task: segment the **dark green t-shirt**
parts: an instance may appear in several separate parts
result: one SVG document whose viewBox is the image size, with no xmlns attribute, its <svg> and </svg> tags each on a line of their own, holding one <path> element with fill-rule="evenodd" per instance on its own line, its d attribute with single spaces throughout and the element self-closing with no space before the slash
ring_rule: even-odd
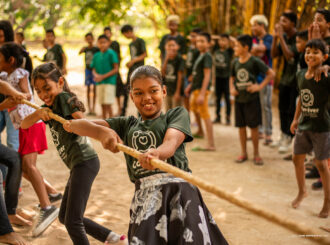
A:
<svg viewBox="0 0 330 245">
<path fill-rule="evenodd" d="M 139 56 L 146 52 L 146 47 L 144 39 L 138 38 L 137 39 L 129 44 L 131 59 L 135 59 L 134 58 Z M 142 61 L 134 63 L 132 67 L 129 69 L 129 73 L 133 72 L 135 69 L 139 67 L 144 65 L 144 60 L 142 60 Z"/>
<path fill-rule="evenodd" d="M 77 134 L 70 133 L 64 130 L 62 124 L 54 120 L 50 120 L 44 123 L 49 124 L 53 141 L 56 147 L 61 158 L 70 170 L 75 166 L 80 163 L 98 157 L 92 146 L 89 138 L 76 135 Z M 69 102 L 72 97 L 73 96 L 66 92 L 62 92 L 56 96 L 53 105 L 49 108 L 56 114 L 68 120 L 73 119 L 72 114 L 75 112 L 79 111 L 79 109 L 73 106 L 73 102 Z M 44 108 L 49 106 L 43 105 Z"/>
<path fill-rule="evenodd" d="M 115 51 L 118 57 L 119 63 L 120 63 L 121 58 L 120 47 L 119 43 L 116 41 L 112 41 L 109 47 L 111 49 Z"/>
<path fill-rule="evenodd" d="M 85 55 L 85 61 L 86 69 L 91 69 L 90 65 L 91 65 L 93 58 L 94 54 L 100 51 L 99 50 L 97 47 L 93 46 L 94 47 L 86 47 L 84 51 Z"/>
<path fill-rule="evenodd" d="M 227 78 L 230 76 L 230 67 L 233 55 L 234 52 L 232 48 L 225 49 L 227 50 L 222 51 L 219 49 L 215 50 L 214 55 L 214 64 L 216 68 L 216 77 Z"/>
<path fill-rule="evenodd" d="M 166 114 L 162 113 L 157 119 L 143 121 L 141 118 L 136 118 L 132 116 L 128 117 L 121 117 L 111 118 L 106 120 L 112 129 L 115 130 L 126 145 L 142 152 L 145 152 L 149 149 L 159 147 L 163 142 L 166 132 L 169 128 L 173 128 L 183 132 L 186 136 L 184 142 L 189 142 L 193 140 L 190 129 L 190 121 L 188 113 L 183 107 L 178 107 L 168 110 Z M 134 183 L 137 179 L 156 174 L 162 171 L 156 170 L 152 171 L 142 168 L 137 160 L 130 156 L 125 154 L 127 169 L 130 180 Z M 183 170 L 191 173 L 191 171 L 188 166 L 188 160 L 185 153 L 185 144 L 181 144 L 172 157 L 166 160 L 166 162 Z"/>
<path fill-rule="evenodd" d="M 176 90 L 178 79 L 178 73 L 179 71 L 183 72 L 184 70 L 184 63 L 185 65 L 183 58 L 179 55 L 178 55 L 173 59 L 168 61 L 166 68 L 166 73 L 164 78 L 164 82 L 167 88 L 167 93 L 169 96 L 173 96 Z"/>
<path fill-rule="evenodd" d="M 186 76 L 188 77 L 192 74 L 193 66 L 199 55 L 199 50 L 196 48 L 189 47 L 187 52 L 186 65 Z"/>
<path fill-rule="evenodd" d="M 212 69 L 212 57 L 210 53 L 209 52 L 205 52 L 207 53 L 200 54 L 194 64 L 193 69 L 192 76 L 193 74 L 193 80 L 191 88 L 191 91 L 198 90 L 196 89 L 201 89 L 204 78 L 204 69 L 207 68 Z M 209 89 L 211 82 L 211 76 L 208 87 L 208 89 Z"/>
<path fill-rule="evenodd" d="M 62 55 L 64 52 L 60 44 L 55 44 L 52 48 L 48 49 L 45 55 L 44 56 L 44 61 L 47 62 L 55 62 L 55 63 L 61 70 L 63 67 L 63 57 Z"/>
<path fill-rule="evenodd" d="M 295 35 L 288 39 L 286 35 L 284 33 L 284 38 L 289 49 L 294 53 L 294 57 L 292 58 L 288 61 L 284 58 L 284 64 L 282 74 L 280 81 L 280 84 L 287 86 L 294 87 L 298 86 L 297 85 L 296 75 L 297 71 L 297 65 L 299 61 L 299 54 L 296 48 L 296 35 Z M 280 43 L 278 47 L 281 55 L 283 54 L 282 47 L 281 49 Z"/>
<path fill-rule="evenodd" d="M 330 116 L 329 112 L 330 106 L 330 72 L 326 78 L 322 73 L 321 81 L 317 82 L 313 79 L 306 79 L 305 76 L 307 69 L 304 69 L 297 73 L 298 85 L 302 113 L 299 122 L 298 128 L 303 131 L 324 132 L 330 132 Z"/>
<path fill-rule="evenodd" d="M 91 68 L 95 69 L 98 74 L 105 74 L 109 72 L 114 69 L 114 64 L 118 63 L 118 57 L 115 51 L 111 49 L 108 49 L 104 52 L 99 51 L 94 55 L 93 60 L 90 66 Z M 100 82 L 96 83 L 97 85 L 102 84 L 109 84 L 116 85 L 117 74 L 115 74 Z"/>
<path fill-rule="evenodd" d="M 254 83 L 257 83 L 257 76 L 261 74 L 265 74 L 269 68 L 259 57 L 251 56 L 249 60 L 244 63 L 240 63 L 238 58 L 234 59 L 232 66 L 232 75 L 234 78 L 234 85 L 239 94 L 235 98 L 236 102 L 245 103 L 258 99 L 259 92 L 251 93 L 246 90 L 248 86 Z"/>
<path fill-rule="evenodd" d="M 179 52 L 181 55 L 186 54 L 187 50 L 186 43 L 186 39 L 182 36 L 179 34 L 176 36 L 175 37 L 180 47 L 179 50 Z M 161 59 L 163 60 L 165 57 L 165 52 L 166 54 L 165 47 L 166 41 L 168 37 L 172 37 L 171 34 L 167 34 L 162 37 L 158 48 L 160 49 L 161 53 Z"/>
</svg>

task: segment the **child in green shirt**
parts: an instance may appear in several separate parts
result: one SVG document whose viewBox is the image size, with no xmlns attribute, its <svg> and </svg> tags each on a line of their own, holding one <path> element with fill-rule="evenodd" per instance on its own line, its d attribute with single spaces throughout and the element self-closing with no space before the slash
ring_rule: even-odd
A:
<svg viewBox="0 0 330 245">
<path fill-rule="evenodd" d="M 204 147 L 197 147 L 193 148 L 193 151 L 215 151 L 214 137 L 213 132 L 213 127 L 211 119 L 209 112 L 208 101 L 208 97 L 210 92 L 212 63 L 212 56 L 208 51 L 210 46 L 211 38 L 210 34 L 205 32 L 200 32 L 197 36 L 196 44 L 200 54 L 194 64 L 192 73 L 193 77 L 193 81 L 189 84 L 185 90 L 185 94 L 187 95 L 191 93 L 190 108 L 194 114 L 198 125 L 198 131 L 195 135 L 195 137 L 204 137 L 203 127 L 202 129 L 201 119 L 203 119 L 206 127 L 207 141 L 207 146 L 203 148 Z"/>
<path fill-rule="evenodd" d="M 239 134 L 241 149 L 241 155 L 236 160 L 237 163 L 242 163 L 248 159 L 246 141 L 247 143 L 247 136 L 246 127 L 250 127 L 254 152 L 254 156 L 253 160 L 255 165 L 263 165 L 263 161 L 259 154 L 259 139 L 258 126 L 261 125 L 261 110 L 259 96 L 258 92 L 262 89 L 274 78 L 274 71 L 266 65 L 260 58 L 251 55 L 252 41 L 252 37 L 248 35 L 240 35 L 237 39 L 234 49 L 235 54 L 238 58 L 233 61 L 232 68 L 232 73 L 230 79 L 230 90 L 232 95 L 235 96 L 235 126 L 239 128 Z M 257 75 L 264 74 L 266 75 L 263 81 L 259 85 L 257 82 Z"/>
<path fill-rule="evenodd" d="M 329 75 L 322 75 L 320 81 L 315 81 L 315 70 L 319 68 L 328 57 L 326 44 L 321 39 L 312 39 L 306 45 L 305 58 L 308 68 L 302 70 L 297 73 L 299 97 L 295 114 L 294 119 L 291 125 L 290 129 L 293 134 L 295 133 L 293 163 L 294 161 L 296 175 L 299 191 L 297 197 L 292 203 L 292 208 L 297 208 L 307 193 L 305 185 L 305 168 L 304 163 L 306 154 L 313 150 L 315 154 L 315 162 L 322 180 L 324 192 L 324 201 L 322 209 L 319 214 L 319 217 L 326 218 L 329 216 L 330 208 L 330 175 L 328 165 L 328 158 L 330 158 L 330 116 L 329 112 L 330 104 L 330 80 Z"/>
<path fill-rule="evenodd" d="M 46 31 L 46 37 L 45 39 L 47 43 L 47 51 L 45 55 L 44 56 L 44 60 L 42 61 L 49 62 L 54 62 L 61 70 L 63 74 L 67 74 L 67 70 L 66 66 L 67 62 L 67 58 L 60 44 L 55 43 L 55 34 L 53 29 L 49 29 L 47 30 Z"/>
<path fill-rule="evenodd" d="M 182 98 L 183 88 L 182 90 L 183 82 L 184 60 L 178 53 L 179 46 L 176 39 L 172 37 L 169 37 L 166 42 L 166 56 L 164 62 L 163 62 L 161 71 L 164 78 L 164 83 L 166 86 L 167 91 L 166 104 L 166 110 L 168 110 L 178 106 L 181 106 L 182 102 Z"/>
<path fill-rule="evenodd" d="M 125 240 L 125 237 L 117 234 L 89 219 L 84 217 L 84 214 L 92 185 L 98 173 L 100 165 L 98 157 L 91 144 L 88 138 L 69 133 L 64 130 L 62 124 L 50 118 L 47 111 L 52 110 L 54 113 L 68 120 L 76 118 L 83 118 L 83 113 L 85 109 L 83 104 L 69 88 L 67 83 L 60 70 L 52 63 L 47 63 L 37 67 L 34 71 L 32 76 L 35 89 L 39 97 L 44 103 L 43 108 L 36 111 L 25 118 L 22 123 L 22 128 L 28 128 L 40 119 L 46 122 L 50 127 L 51 134 L 55 145 L 61 158 L 70 170 L 70 176 L 66 185 L 59 213 L 59 221 L 66 226 L 66 228 L 74 245 L 89 245 L 87 234 L 102 242 L 108 242 L 112 244 L 123 244 L 118 242 Z"/>
<path fill-rule="evenodd" d="M 141 38 L 137 37 L 134 32 L 133 26 L 129 25 L 124 25 L 121 29 L 122 34 L 127 38 L 132 40 L 132 41 L 129 45 L 129 47 L 131 59 L 126 65 L 129 70 L 128 71 L 125 90 L 127 90 L 126 91 L 123 104 L 122 114 L 120 115 L 124 116 L 126 112 L 126 110 L 128 103 L 128 89 L 130 82 L 130 77 L 133 71 L 137 68 L 144 65 L 144 60 L 147 56 L 147 51 L 145 41 Z"/>
<path fill-rule="evenodd" d="M 102 118 L 108 118 L 113 116 L 112 104 L 114 104 L 116 92 L 116 87 L 117 75 L 119 68 L 119 62 L 118 57 L 115 51 L 109 48 L 110 43 L 108 38 L 105 34 L 98 36 L 98 47 L 100 51 L 95 54 L 92 62 L 90 66 L 93 70 L 94 80 L 96 82 L 98 99 L 102 107 Z"/>
<path fill-rule="evenodd" d="M 160 53 L 161 62 L 163 62 L 165 58 L 166 54 L 165 46 L 167 38 L 169 37 L 173 37 L 177 39 L 178 45 L 179 43 L 180 48 L 178 52 L 182 55 L 186 54 L 186 39 L 180 34 L 178 30 L 180 22 L 180 20 L 179 16 L 175 15 L 171 15 L 167 17 L 166 22 L 167 26 L 170 31 L 170 33 L 166 34 L 162 37 L 158 48 L 160 49 Z"/>
<path fill-rule="evenodd" d="M 181 179 L 152 168 L 150 164 L 150 158 L 158 158 L 187 172 L 191 172 L 188 165 L 188 160 L 185 153 L 185 143 L 193 140 L 190 130 L 190 122 L 188 113 L 182 106 L 171 109 L 164 114 L 162 108 L 166 94 L 166 88 L 163 84 L 161 73 L 155 68 L 150 66 L 143 66 L 136 69 L 131 76 L 130 91 L 130 96 L 140 115 L 139 119 L 132 116 L 107 119 L 91 122 L 84 120 L 73 120 L 63 125 L 66 130 L 80 135 L 90 136 L 102 142 L 103 146 L 113 152 L 118 152 L 116 144 L 121 142 L 145 154 L 137 159 L 125 154 L 128 173 L 131 181 L 135 184 L 136 188 L 130 211 L 130 221 L 128 235 L 129 243 L 134 244 L 200 244 L 203 240 L 205 244 L 214 244 L 221 245 L 227 243 L 203 201 L 199 190 L 195 187 Z"/>
</svg>

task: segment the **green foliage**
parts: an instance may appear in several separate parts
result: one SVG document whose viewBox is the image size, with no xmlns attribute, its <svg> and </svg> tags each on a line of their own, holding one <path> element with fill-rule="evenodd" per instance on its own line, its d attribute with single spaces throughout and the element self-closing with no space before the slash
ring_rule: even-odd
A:
<svg viewBox="0 0 330 245">
<path fill-rule="evenodd" d="M 105 25 L 109 25 L 111 23 L 116 23 L 124 17 L 131 4 L 131 0 L 105 0 L 107 1 L 101 0 L 75 0 L 76 4 L 77 4 L 81 7 L 80 12 L 80 19 L 88 18 L 91 22 Z"/>
<path fill-rule="evenodd" d="M 193 13 L 185 17 L 181 24 L 180 25 L 180 32 L 181 32 L 185 35 L 183 36 L 188 36 L 190 32 L 193 28 L 197 28 L 198 27 L 202 29 L 206 26 L 206 23 L 204 22 L 198 22 L 197 19 L 198 14 L 199 16 L 199 11 L 194 11 Z"/>
</svg>

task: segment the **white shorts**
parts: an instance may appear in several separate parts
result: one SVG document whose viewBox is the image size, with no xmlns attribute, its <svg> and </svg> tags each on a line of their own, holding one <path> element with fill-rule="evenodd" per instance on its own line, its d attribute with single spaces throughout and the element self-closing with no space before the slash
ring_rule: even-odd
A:
<svg viewBox="0 0 330 245">
<path fill-rule="evenodd" d="M 116 85 L 108 84 L 100 84 L 98 85 L 97 86 L 97 94 L 98 100 L 101 105 L 110 105 L 114 103 L 115 101 L 116 89 Z"/>
</svg>

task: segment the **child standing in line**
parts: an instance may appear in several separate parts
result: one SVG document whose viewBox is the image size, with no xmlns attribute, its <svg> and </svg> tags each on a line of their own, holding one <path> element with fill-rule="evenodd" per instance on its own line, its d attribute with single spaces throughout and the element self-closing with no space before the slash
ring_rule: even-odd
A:
<svg viewBox="0 0 330 245">
<path fill-rule="evenodd" d="M 229 87 L 230 67 L 232 58 L 234 52 L 230 45 L 230 38 L 228 34 L 221 34 L 218 41 L 219 47 L 214 53 L 214 59 L 216 70 L 216 82 L 215 86 L 216 94 L 216 118 L 213 123 L 221 123 L 221 117 L 220 112 L 221 104 L 221 98 L 223 94 L 225 99 L 226 105 L 226 124 L 229 125 L 230 123 L 231 106 L 230 99 Z"/>
<path fill-rule="evenodd" d="M 269 146 L 274 147 L 278 147 L 278 153 L 286 153 L 291 145 L 293 136 L 290 131 L 290 125 L 293 119 L 296 105 L 296 100 L 298 95 L 297 88 L 296 74 L 297 72 L 297 63 L 296 36 L 296 31 L 297 15 L 292 12 L 284 12 L 280 18 L 280 22 L 275 25 L 275 33 L 272 44 L 271 53 L 272 58 L 283 57 L 284 61 L 283 69 L 279 86 L 279 103 L 278 105 L 280 114 L 281 136 L 278 142 L 274 142 Z"/>
<path fill-rule="evenodd" d="M 110 44 L 109 48 L 110 48 L 115 51 L 118 57 L 118 61 L 119 69 L 117 74 L 116 87 L 116 95 L 118 110 L 116 116 L 121 116 L 119 115 L 125 114 L 127 105 L 126 106 L 125 108 L 122 106 L 120 97 L 124 96 L 124 101 L 127 96 L 127 89 L 123 83 L 120 72 L 121 54 L 120 48 L 120 44 L 117 41 L 113 40 L 112 39 L 112 31 L 110 27 L 111 26 L 108 26 L 104 28 L 104 34 L 109 38 Z"/>
<path fill-rule="evenodd" d="M 208 51 L 210 46 L 211 36 L 205 32 L 200 32 L 197 37 L 196 44 L 200 54 L 198 58 L 195 62 L 193 68 L 193 81 L 187 87 L 185 91 L 187 96 L 191 92 L 191 97 L 190 110 L 194 113 L 198 126 L 198 132 L 193 136 L 198 137 L 204 137 L 203 127 L 202 129 L 201 119 L 203 119 L 206 127 L 207 139 L 207 144 L 206 148 L 198 147 L 193 148 L 193 151 L 215 151 L 214 137 L 213 132 L 213 127 L 209 112 L 208 103 L 208 98 L 211 81 L 212 57 Z"/>
<path fill-rule="evenodd" d="M 25 50 L 26 50 L 25 40 L 24 33 L 22 32 L 16 32 L 15 35 L 15 42 L 19 45 Z"/>
<path fill-rule="evenodd" d="M 103 34 L 98 37 L 98 47 L 100 51 L 95 54 L 92 61 L 90 67 L 93 68 L 94 81 L 97 83 L 97 93 L 100 103 L 102 107 L 102 118 L 109 118 L 113 116 L 112 104 L 114 104 L 115 99 L 116 87 L 116 83 L 117 75 L 119 67 L 118 62 L 118 57 L 114 50 L 109 49 L 109 40 L 107 36 Z"/>
<path fill-rule="evenodd" d="M 299 58 L 297 70 L 298 72 L 303 69 L 307 69 L 307 65 L 305 61 L 305 48 L 308 41 L 308 31 L 306 30 L 303 31 L 297 32 L 296 39 L 296 47 L 298 54 Z"/>
<path fill-rule="evenodd" d="M 196 39 L 197 35 L 201 32 L 201 28 L 196 28 L 192 29 L 189 36 L 190 36 L 190 46 L 188 47 L 186 61 L 185 65 L 186 69 L 184 84 L 184 90 L 193 80 L 192 72 L 193 70 L 193 66 L 199 55 L 199 51 L 196 47 Z M 185 107 L 189 112 L 190 108 L 189 99 L 189 95 L 184 95 L 184 103 Z"/>
<path fill-rule="evenodd" d="M 304 161 L 307 153 L 314 149 L 315 157 L 315 162 L 322 180 L 324 192 L 324 201 L 322 209 L 319 214 L 319 217 L 326 218 L 329 216 L 330 208 L 330 175 L 328 165 L 328 158 L 330 158 L 330 116 L 329 111 L 330 85 L 329 76 L 322 75 L 321 80 L 317 82 L 314 79 L 315 69 L 319 68 L 327 58 L 327 48 L 325 43 L 319 39 L 312 39 L 306 44 L 305 60 L 308 66 L 308 69 L 301 70 L 297 75 L 298 80 L 299 96 L 298 102 L 294 118 L 290 128 L 291 132 L 295 134 L 293 163 L 294 161 L 296 175 L 299 191 L 297 197 L 292 203 L 292 208 L 297 208 L 307 194 L 305 183 L 305 170 Z"/>
<path fill-rule="evenodd" d="M 227 243 L 207 208 L 198 189 L 184 180 L 152 168 L 150 164 L 150 158 L 158 158 L 187 172 L 191 172 L 185 152 L 185 143 L 193 140 L 190 130 L 190 122 L 188 113 L 182 106 L 171 109 L 163 115 L 162 108 L 166 94 L 166 88 L 163 84 L 161 73 L 156 68 L 149 66 L 143 66 L 136 69 L 132 74 L 130 88 L 130 96 L 141 117 L 137 118 L 132 116 L 115 118 L 91 122 L 84 120 L 73 120 L 64 125 L 65 130 L 81 135 L 87 135 L 101 141 L 103 146 L 113 152 L 118 152 L 115 143 L 124 141 L 126 145 L 144 153 L 138 160 L 125 154 L 129 177 L 136 187 L 130 210 L 130 221 L 128 235 L 130 244 L 155 244 L 159 245 L 172 244 L 213 244 L 222 245 Z"/>
<path fill-rule="evenodd" d="M 49 62 L 55 62 L 55 63 L 61 70 L 63 74 L 67 74 L 66 64 L 67 66 L 67 58 L 60 44 L 55 43 L 55 34 L 53 29 L 49 29 L 47 30 L 46 31 L 46 35 L 45 39 L 47 43 L 47 51 L 45 55 L 44 56 L 44 60 L 42 61 Z"/>
<path fill-rule="evenodd" d="M 167 26 L 170 31 L 171 32 L 167 34 L 162 37 L 158 48 L 160 49 L 161 55 L 160 53 L 161 62 L 163 62 L 165 58 L 166 54 L 165 46 L 167 38 L 169 37 L 173 37 L 177 39 L 177 43 L 178 43 L 180 47 L 179 51 L 178 51 L 180 55 L 182 55 L 186 54 L 187 45 L 186 44 L 186 39 L 181 35 L 180 34 L 178 30 L 179 26 L 180 20 L 179 16 L 175 15 L 171 15 L 167 17 L 166 22 Z"/>
<path fill-rule="evenodd" d="M 141 38 L 136 36 L 134 32 L 133 27 L 130 25 L 124 25 L 121 29 L 121 33 L 127 38 L 132 40 L 132 41 L 129 45 L 129 47 L 131 59 L 126 65 L 126 66 L 129 70 L 128 71 L 126 85 L 126 91 L 124 100 L 123 105 L 123 109 L 122 113 L 123 117 L 125 115 L 128 102 L 128 87 L 130 83 L 130 77 L 133 71 L 137 68 L 144 65 L 144 60 L 147 56 L 147 51 L 145 41 Z"/>
<path fill-rule="evenodd" d="M 79 54 L 84 53 L 85 53 L 85 66 L 86 64 L 85 71 L 85 84 L 87 87 L 87 99 L 89 112 L 88 115 L 96 115 L 95 111 L 96 93 L 96 84 L 93 78 L 93 74 L 92 69 L 90 66 L 92 62 L 94 54 L 98 52 L 99 50 L 98 48 L 93 45 L 94 41 L 94 38 L 92 33 L 87 33 L 85 36 L 85 41 L 87 42 L 88 46 L 82 48 L 79 52 Z M 93 90 L 92 96 L 91 94 L 91 90 Z"/>
<path fill-rule="evenodd" d="M 67 133 L 59 122 L 50 119 L 48 115 L 49 108 L 56 114 L 68 120 L 76 118 L 82 118 L 85 110 L 84 105 L 78 99 L 75 94 L 71 92 L 65 79 L 57 66 L 52 63 L 46 63 L 36 68 L 32 75 L 35 89 L 40 99 L 45 102 L 44 108 L 37 110 L 32 114 L 26 117 L 22 123 L 22 128 L 28 128 L 36 122 L 40 120 L 46 121 L 50 128 L 54 143 L 63 161 L 71 171 L 69 179 L 66 186 L 61 205 L 59 215 L 60 222 L 65 225 L 72 240 L 75 245 L 88 245 L 89 243 L 86 233 L 101 241 L 116 244 L 124 238 L 89 219 L 85 218 L 84 214 L 92 184 L 99 170 L 99 160 L 87 137 L 81 137 L 74 134 Z"/>
<path fill-rule="evenodd" d="M 234 49 L 236 58 L 233 62 L 232 68 L 232 72 L 230 80 L 230 90 L 232 95 L 235 96 L 235 126 L 239 128 L 239 134 L 241 149 L 241 155 L 236 160 L 237 163 L 242 163 L 248 159 L 246 141 L 247 143 L 247 136 L 246 127 L 250 127 L 254 153 L 254 165 L 263 165 L 263 161 L 259 154 L 259 149 L 258 145 L 259 141 L 259 137 L 258 126 L 261 125 L 261 110 L 259 96 L 258 92 L 262 89 L 274 78 L 274 71 L 266 65 L 262 60 L 257 57 L 251 55 L 252 37 L 248 35 L 242 35 L 237 38 Z M 265 78 L 259 85 L 257 82 L 257 76 L 261 74 L 266 74 Z"/>
<path fill-rule="evenodd" d="M 45 124 L 41 121 L 37 120 L 27 128 L 22 128 L 21 125 L 23 119 L 33 113 L 35 110 L 27 105 L 21 104 L 17 105 L 7 97 L 0 105 L 1 108 L 9 108 L 9 115 L 15 128 L 19 130 L 19 147 L 18 151 L 22 159 L 22 166 L 23 176 L 30 181 L 37 195 L 40 202 L 40 215 L 38 223 L 33 231 L 33 235 L 37 236 L 43 232 L 56 218 L 59 210 L 51 204 L 43 178 L 36 166 L 37 158 L 38 154 L 42 154 L 47 148 L 47 142 L 45 128 Z M 13 86 L 18 91 L 28 94 L 32 102 L 33 102 L 32 90 L 28 78 L 30 73 L 20 67 L 23 61 L 23 49 L 15 43 L 6 43 L 0 47 L 0 71 L 8 72 L 7 82 Z M 54 196 L 55 194 L 61 200 L 61 194 L 57 195 L 55 190 Z"/>
<path fill-rule="evenodd" d="M 166 86 L 167 93 L 166 102 L 166 110 L 168 110 L 178 106 L 181 106 L 182 102 L 182 97 L 181 97 L 183 89 L 183 81 L 184 61 L 182 57 L 178 53 L 179 46 L 176 39 L 173 37 L 169 37 L 166 42 L 166 56 L 161 69 L 162 75 L 164 78 L 164 83 Z"/>
</svg>

